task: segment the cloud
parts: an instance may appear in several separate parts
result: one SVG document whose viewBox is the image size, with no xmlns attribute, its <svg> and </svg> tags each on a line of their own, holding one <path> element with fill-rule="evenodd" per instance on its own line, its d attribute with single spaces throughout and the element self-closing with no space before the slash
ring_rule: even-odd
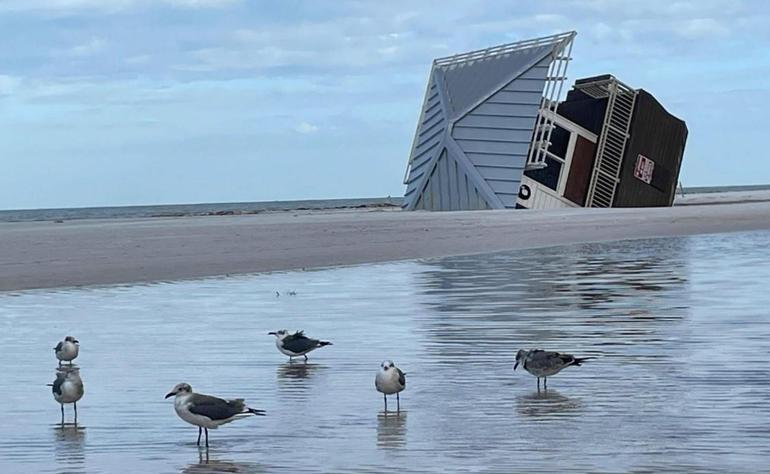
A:
<svg viewBox="0 0 770 474">
<path fill-rule="evenodd" d="M 220 8 L 227 7 L 240 2 L 240 0 L 162 0 L 167 4 L 177 7 L 184 8 Z"/>
<path fill-rule="evenodd" d="M 69 55 L 77 57 L 86 57 L 95 55 L 99 53 L 105 49 L 106 43 L 102 40 L 96 37 L 92 37 L 89 41 L 75 46 L 69 49 L 68 52 Z"/>
<path fill-rule="evenodd" d="M 696 18 L 684 22 L 681 28 L 676 31 L 685 38 L 696 39 L 704 37 L 717 36 L 726 36 L 731 32 L 727 27 L 716 20 L 711 18 Z"/>
<path fill-rule="evenodd" d="M 141 55 L 131 56 L 124 59 L 124 63 L 131 65 L 141 65 L 146 63 L 152 59 L 150 55 L 143 54 Z"/>
<path fill-rule="evenodd" d="M 44 11 L 62 13 L 74 13 L 83 12 L 87 13 L 100 12 L 114 13 L 140 7 L 149 7 L 164 5 L 182 9 L 223 8 L 239 3 L 243 0 L 109 0 L 3 0 L 0 4 L 0 11 L 20 12 L 25 11 Z"/>
<path fill-rule="evenodd" d="M 8 95 L 12 95 L 17 89 L 21 82 L 19 78 L 7 75 L 0 75 L 0 96 Z"/>
<path fill-rule="evenodd" d="M 319 127 L 308 122 L 302 121 L 294 127 L 295 131 L 301 134 L 311 134 L 317 132 L 319 129 Z"/>
</svg>

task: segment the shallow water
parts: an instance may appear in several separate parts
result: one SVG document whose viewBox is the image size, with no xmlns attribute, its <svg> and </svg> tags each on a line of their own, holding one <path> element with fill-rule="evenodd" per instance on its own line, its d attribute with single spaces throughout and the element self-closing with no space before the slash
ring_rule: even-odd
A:
<svg viewBox="0 0 770 474">
<path fill-rule="evenodd" d="M 770 459 L 770 258 L 770 233 L 746 233 L 582 245 L 510 253 L 159 284 L 0 294 L 0 342 L 6 362 L 2 378 L 4 422 L 0 424 L 0 472 L 256 472 L 280 470 L 337 472 L 472 471 L 762 471 Z M 206 453 L 195 446 L 197 430 L 178 419 L 164 395 L 181 380 L 203 393 L 245 398 L 251 406 L 267 410 L 269 416 L 238 421 L 210 432 L 211 449 Z M 87 392 L 78 406 L 80 427 L 58 425 L 60 414 L 49 387 L 56 366 L 52 346 L 70 332 L 81 340 L 80 368 Z M 568 351 L 598 359 L 550 378 L 548 391 L 537 392 L 535 378 L 512 369 L 514 350 L 524 347 Z M 266 332 L 282 328 L 299 329 L 335 343 L 310 355 L 310 362 L 288 364 Z M 383 413 L 382 397 L 373 388 L 374 373 L 383 358 L 391 358 L 409 375 L 400 415 Z"/>
</svg>

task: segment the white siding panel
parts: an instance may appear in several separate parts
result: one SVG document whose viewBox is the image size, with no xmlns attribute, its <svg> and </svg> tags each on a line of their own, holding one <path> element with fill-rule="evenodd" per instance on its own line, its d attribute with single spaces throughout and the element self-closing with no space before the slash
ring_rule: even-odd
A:
<svg viewBox="0 0 770 474">
<path fill-rule="evenodd" d="M 545 85 L 543 80 L 536 79 L 522 79 L 516 81 L 516 91 L 528 91 L 542 93 Z"/>
<path fill-rule="evenodd" d="M 529 149 L 529 142 L 500 142 L 488 141 L 466 140 L 455 140 L 465 153 L 482 153 L 505 154 L 515 155 L 520 154 L 526 154 Z"/>
<path fill-rule="evenodd" d="M 517 181 L 487 180 L 488 183 L 493 190 L 497 194 L 518 194 L 520 183 Z"/>
<path fill-rule="evenodd" d="M 535 117 L 515 117 L 488 115 L 474 113 L 466 116 L 457 122 L 456 126 L 483 127 L 511 129 L 524 130 L 531 132 L 535 124 Z"/>
<path fill-rule="evenodd" d="M 523 173 L 523 169 L 498 167 L 476 166 L 477 170 L 482 177 L 488 180 L 490 179 L 520 182 Z"/>
<path fill-rule="evenodd" d="M 539 92 L 511 91 L 502 90 L 491 97 L 487 102 L 490 103 L 500 103 L 519 104 L 534 105 L 539 106 L 543 95 Z"/>
<path fill-rule="evenodd" d="M 517 80 L 524 79 L 533 79 L 544 80 L 547 74 L 548 68 L 550 64 L 550 58 L 546 57 L 537 65 L 531 68 L 527 71 L 518 77 Z M 508 87 L 512 87 L 510 83 Z"/>
<path fill-rule="evenodd" d="M 451 135 L 456 139 L 490 140 L 495 141 L 520 142 L 530 143 L 532 135 L 531 130 L 516 130 L 496 128 L 474 127 L 455 126 Z"/>
<path fill-rule="evenodd" d="M 492 207 L 482 197 L 478 189 L 494 193 L 504 207 L 515 207 L 517 197 L 548 70 L 552 57 L 552 45 L 543 45 L 505 55 L 436 67 L 431 73 L 430 84 L 426 92 L 419 126 L 415 136 L 406 196 L 419 208 L 433 210 L 486 209 Z M 540 62 L 522 72 L 533 61 Z M 516 78 L 510 79 L 513 73 L 520 73 Z M 469 166 L 474 169 L 466 175 Z M 439 147 L 443 143 L 450 148 Z"/>
<path fill-rule="evenodd" d="M 488 166 L 511 167 L 523 170 L 525 164 L 526 156 L 525 154 L 516 155 L 498 154 L 490 154 L 466 153 L 466 155 L 475 166 Z"/>
<path fill-rule="evenodd" d="M 508 194 L 498 194 L 498 196 L 506 208 L 515 208 L 516 203 L 517 201 L 518 195 Z"/>
<path fill-rule="evenodd" d="M 500 104 L 494 103 L 489 103 L 485 102 L 478 107 L 473 111 L 474 114 L 491 115 L 496 115 L 512 117 L 536 117 L 539 109 L 539 105 Z"/>
</svg>

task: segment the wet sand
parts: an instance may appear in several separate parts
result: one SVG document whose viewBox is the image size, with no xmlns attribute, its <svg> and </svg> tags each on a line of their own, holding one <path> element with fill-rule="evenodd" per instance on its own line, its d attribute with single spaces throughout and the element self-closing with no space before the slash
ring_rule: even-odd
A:
<svg viewBox="0 0 770 474">
<path fill-rule="evenodd" d="M 182 279 L 231 274 L 297 269 L 480 253 L 574 243 L 751 230 L 770 229 L 770 202 L 723 202 L 718 200 L 712 204 L 638 209 L 575 209 L 544 211 L 483 211 L 434 213 L 389 211 L 293 212 L 258 215 L 76 221 L 0 223 L 0 291 Z"/>
</svg>

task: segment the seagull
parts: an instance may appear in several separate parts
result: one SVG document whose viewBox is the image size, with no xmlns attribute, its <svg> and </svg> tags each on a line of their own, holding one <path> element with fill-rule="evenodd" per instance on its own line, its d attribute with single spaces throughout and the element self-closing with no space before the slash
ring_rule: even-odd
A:
<svg viewBox="0 0 770 474">
<path fill-rule="evenodd" d="M 306 354 L 320 347 L 332 345 L 331 342 L 312 339 L 305 336 L 302 330 L 297 331 L 293 334 L 289 334 L 287 330 L 283 329 L 276 332 L 270 332 L 267 334 L 276 336 L 276 346 L 280 352 L 290 357 L 290 361 L 295 357 L 304 356 L 305 361 L 309 360 Z"/>
<path fill-rule="evenodd" d="M 174 407 L 178 416 L 187 422 L 200 428 L 196 445 L 200 446 L 201 432 L 205 429 L 205 447 L 209 448 L 208 437 L 208 429 L 215 429 L 224 424 L 252 415 L 265 416 L 264 410 L 253 409 L 246 406 L 243 399 L 226 400 L 208 395 L 193 393 L 191 386 L 186 383 L 179 383 L 164 397 L 167 399 L 175 395 Z"/>
<path fill-rule="evenodd" d="M 406 373 L 402 372 L 391 360 L 386 360 L 381 363 L 380 369 L 377 374 L 375 380 L 375 386 L 377 390 L 383 394 L 385 406 L 385 412 L 387 412 L 387 395 L 391 395 L 395 393 L 397 396 L 397 411 L 400 411 L 400 404 L 399 393 L 405 389 L 406 385 Z"/>
<path fill-rule="evenodd" d="M 76 402 L 80 400 L 84 394 L 84 386 L 77 367 L 68 367 L 64 369 L 57 370 L 56 379 L 53 383 L 48 385 L 52 387 L 52 391 L 54 398 L 61 405 L 61 424 L 64 425 L 64 404 L 72 403 L 74 408 L 74 423 L 77 424 L 77 407 Z"/>
<path fill-rule="evenodd" d="M 516 361 L 514 365 L 514 371 L 521 364 L 524 369 L 531 374 L 537 377 L 538 391 L 540 387 L 540 378 L 544 378 L 544 388 L 547 389 L 547 377 L 555 375 L 565 368 L 571 366 L 579 366 L 585 361 L 594 357 L 576 358 L 574 355 L 536 349 L 527 351 L 525 350 L 519 350 L 516 355 Z"/>
<path fill-rule="evenodd" d="M 59 362 L 59 366 L 61 366 L 63 361 L 69 362 L 71 366 L 73 361 L 78 356 L 79 350 L 79 341 L 72 336 L 66 336 L 64 340 L 59 342 L 54 348 L 55 354 Z"/>
</svg>

